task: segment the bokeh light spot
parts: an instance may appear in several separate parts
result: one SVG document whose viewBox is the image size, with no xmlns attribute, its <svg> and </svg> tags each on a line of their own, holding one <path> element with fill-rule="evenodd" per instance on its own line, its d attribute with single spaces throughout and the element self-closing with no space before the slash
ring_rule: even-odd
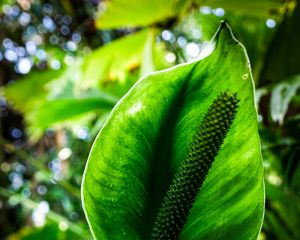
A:
<svg viewBox="0 0 300 240">
<path fill-rule="evenodd" d="M 186 46 L 186 53 L 192 58 L 194 58 L 198 56 L 200 52 L 200 47 L 198 46 L 199 45 L 193 42 L 190 43 L 189 42 Z"/>
<path fill-rule="evenodd" d="M 266 24 L 267 27 L 270 28 L 275 28 L 276 24 L 276 21 L 272 19 L 267 19 Z"/>
<path fill-rule="evenodd" d="M 21 58 L 17 63 L 16 68 L 17 66 L 17 71 L 22 74 L 26 74 L 30 72 L 32 65 L 31 61 L 27 58 Z"/>
</svg>

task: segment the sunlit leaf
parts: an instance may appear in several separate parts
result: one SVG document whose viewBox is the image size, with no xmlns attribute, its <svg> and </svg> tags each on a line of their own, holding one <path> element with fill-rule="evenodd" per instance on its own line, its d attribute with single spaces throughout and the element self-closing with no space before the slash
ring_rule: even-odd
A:
<svg viewBox="0 0 300 240">
<path fill-rule="evenodd" d="M 140 73 L 140 77 L 145 76 L 146 74 L 151 72 L 155 70 L 154 61 L 154 52 L 153 52 L 155 41 L 155 33 L 154 28 L 151 32 L 151 29 L 148 34 L 147 40 L 145 44 L 142 57 Z"/>
<path fill-rule="evenodd" d="M 185 0 L 180 1 L 176 0 L 155 0 L 149 1 L 129 0 L 125 1 L 119 0 L 111 0 L 109 1 L 105 1 L 101 3 L 102 7 L 100 12 L 96 23 L 99 28 L 104 29 L 109 28 L 126 27 L 145 26 L 160 22 L 165 21 L 174 17 L 178 16 L 186 7 L 189 1 Z"/>
<path fill-rule="evenodd" d="M 166 59 L 166 51 L 165 46 L 162 42 L 157 42 L 156 39 L 157 30 L 153 28 L 148 31 L 147 39 L 143 50 L 140 69 L 139 72 L 139 76 L 140 78 L 153 71 L 163 69 L 172 66 L 172 63 L 167 62 Z"/>
<path fill-rule="evenodd" d="M 57 70 L 51 70 L 40 72 L 33 72 L 29 75 L 17 81 L 6 86 L 2 89 L 4 95 L 11 104 L 20 111 L 24 113 L 31 110 L 36 103 L 45 99 L 48 93 L 47 87 L 46 87 L 49 82 L 58 79 L 64 73 L 64 69 L 56 71 Z"/>
<path fill-rule="evenodd" d="M 82 82 L 84 86 L 93 87 L 105 84 L 105 81 L 114 81 L 118 80 L 124 82 L 126 77 L 126 73 L 135 69 L 140 65 L 142 59 L 144 47 L 147 42 L 147 31 L 140 31 L 112 42 L 94 51 L 88 56 L 84 59 L 83 66 L 83 78 Z"/>
<path fill-rule="evenodd" d="M 26 120 L 29 125 L 31 134 L 37 135 L 30 137 L 37 138 L 48 128 L 58 124 L 85 116 L 89 112 L 97 113 L 95 112 L 101 113 L 99 112 L 105 113 L 111 110 L 115 104 L 117 100 L 109 96 L 104 95 L 98 98 L 68 99 L 61 99 L 42 102 L 42 103 L 36 106 L 36 108 L 26 115 Z"/>
<path fill-rule="evenodd" d="M 84 208 L 92 233 L 96 239 L 150 239 L 154 222 L 167 190 L 180 164 L 184 160 L 199 126 L 212 103 L 223 92 L 236 93 L 239 100 L 237 112 L 224 143 L 218 152 L 190 211 L 181 234 L 181 239 L 254 239 L 258 236 L 262 222 L 264 203 L 264 193 L 262 163 L 259 138 L 257 131 L 257 115 L 254 102 L 253 81 L 244 47 L 233 36 L 227 24 L 223 23 L 211 43 L 198 60 L 148 75 L 137 83 L 118 103 L 111 113 L 96 139 L 90 154 L 83 179 L 82 193 Z"/>
</svg>

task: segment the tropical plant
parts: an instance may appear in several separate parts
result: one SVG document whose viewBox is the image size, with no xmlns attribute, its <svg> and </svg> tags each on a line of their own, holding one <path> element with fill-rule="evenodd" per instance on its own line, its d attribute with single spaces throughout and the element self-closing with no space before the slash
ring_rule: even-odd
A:
<svg viewBox="0 0 300 240">
<path fill-rule="evenodd" d="M 176 230 L 183 239 L 203 238 L 232 238 L 255 239 L 259 233 L 259 239 L 300 239 L 299 223 L 300 207 L 299 120 L 300 56 L 298 23 L 300 19 L 300 6 L 296 0 L 267 0 L 243 1 L 229 0 L 139 1 L 135 0 L 85 1 L 24 1 L 6 0 L 0 2 L 0 94 L 0 145 L 0 177 L 1 181 L 0 194 L 0 238 L 23 239 L 46 236 L 50 239 L 91 238 L 81 205 L 82 199 L 93 236 L 101 239 L 110 234 L 122 239 L 122 233 L 141 239 L 154 235 L 153 228 L 164 206 L 177 207 L 167 199 L 179 198 L 169 192 L 176 191 L 178 184 L 172 183 L 173 179 L 181 186 L 195 179 L 189 164 L 194 155 L 191 145 L 198 149 L 200 139 L 221 130 L 222 138 L 207 145 L 216 149 L 208 160 L 208 166 L 199 166 L 202 170 L 200 187 L 187 191 L 196 193 L 185 195 L 193 207 L 184 209 L 182 228 Z M 215 108 L 225 100 L 236 106 L 232 110 L 224 109 L 231 117 L 217 120 Z M 261 231 L 263 203 L 262 170 L 257 127 L 259 132 L 262 152 L 266 195 L 265 214 Z M 80 192 L 83 170 L 90 148 L 91 152 L 84 176 L 81 200 Z M 214 119 L 218 122 L 209 131 L 206 126 Z M 219 129 L 219 121 L 228 121 L 227 127 Z M 201 160 L 206 153 L 200 146 L 198 154 Z M 181 170 L 186 168 L 192 177 L 188 178 Z M 214 36 L 222 19 L 227 21 L 220 28 Z M 127 206 L 130 213 L 120 206 Z M 116 207 L 100 205 L 111 204 Z M 110 184 L 115 190 L 109 190 Z"/>
</svg>

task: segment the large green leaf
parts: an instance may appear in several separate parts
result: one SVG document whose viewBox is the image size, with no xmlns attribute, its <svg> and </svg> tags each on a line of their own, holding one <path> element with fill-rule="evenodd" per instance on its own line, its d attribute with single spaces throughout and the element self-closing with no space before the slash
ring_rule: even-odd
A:
<svg viewBox="0 0 300 240">
<path fill-rule="evenodd" d="M 190 2 L 186 0 L 155 0 L 149 1 L 129 0 L 125 1 L 121 0 L 109 0 L 101 3 L 102 7 L 100 8 L 102 9 L 96 22 L 97 26 L 102 29 L 122 27 L 126 27 L 145 26 L 168 19 L 178 16 L 179 13 L 184 10 L 187 5 Z"/>
<path fill-rule="evenodd" d="M 96 239 L 149 239 L 156 216 L 171 182 L 181 162 L 185 159 L 191 143 L 203 118 L 214 100 L 223 91 L 237 93 L 239 104 L 236 116 L 224 142 L 212 165 L 189 213 L 181 234 L 181 239 L 256 239 L 261 228 L 264 205 L 264 192 L 262 163 L 259 137 L 257 131 L 257 115 L 254 103 L 253 82 L 247 56 L 243 47 L 233 36 L 227 24 L 222 23 L 211 43 L 204 51 L 197 61 L 179 65 L 169 69 L 151 74 L 138 82 L 119 102 L 111 113 L 94 143 L 85 170 L 82 189 L 83 205 L 92 233 Z"/>
</svg>

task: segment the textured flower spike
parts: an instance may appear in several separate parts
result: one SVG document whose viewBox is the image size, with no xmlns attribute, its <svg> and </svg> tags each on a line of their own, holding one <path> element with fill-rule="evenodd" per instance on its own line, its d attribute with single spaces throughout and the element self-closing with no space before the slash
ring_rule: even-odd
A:
<svg viewBox="0 0 300 240">
<path fill-rule="evenodd" d="M 235 117 L 238 106 L 237 94 L 226 91 L 219 94 L 212 104 L 204 117 L 190 146 L 185 160 L 181 164 L 171 184 L 155 221 L 152 236 L 156 240 L 160 239 L 169 240 L 179 239 L 180 234 L 195 200 L 198 192 L 202 185 L 211 166 L 221 147 Z"/>
</svg>

